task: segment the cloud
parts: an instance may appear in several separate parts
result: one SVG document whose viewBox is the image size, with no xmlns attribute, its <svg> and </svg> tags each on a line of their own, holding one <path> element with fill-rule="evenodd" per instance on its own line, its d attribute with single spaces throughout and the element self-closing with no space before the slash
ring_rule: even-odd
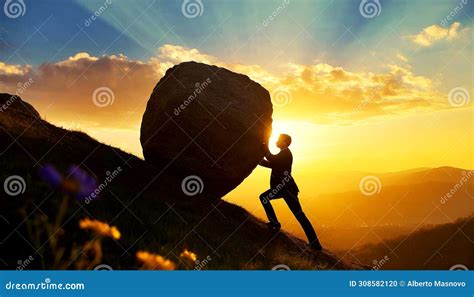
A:
<svg viewBox="0 0 474 297">
<path fill-rule="evenodd" d="M 221 64 L 217 58 L 200 52 L 198 49 L 191 49 L 180 46 L 174 45 L 166 44 L 158 49 L 158 57 L 163 60 L 171 63 L 176 64 L 183 62 L 192 60 L 208 64 L 215 64 L 219 65 Z"/>
<path fill-rule="evenodd" d="M 433 110 L 446 108 L 445 95 L 435 89 L 435 85 L 429 78 L 415 75 L 408 66 L 388 65 L 386 73 L 356 72 L 348 71 L 340 67 L 335 67 L 322 63 L 311 65 L 303 65 L 291 64 L 287 66 L 290 70 L 286 76 L 282 78 L 281 84 L 286 84 L 292 94 L 293 100 L 285 109 L 287 113 L 290 113 L 299 117 L 312 118 L 313 121 L 346 124 L 356 121 L 379 116 L 394 115 L 423 110 Z"/>
<path fill-rule="evenodd" d="M 0 75 L 23 75 L 31 70 L 31 66 L 27 65 L 21 66 L 23 65 L 15 65 L 7 64 L 1 61 L 0 62 Z"/>
<path fill-rule="evenodd" d="M 419 45 L 425 47 L 429 47 L 438 42 L 443 41 L 452 41 L 459 38 L 463 34 L 467 32 L 470 29 L 468 28 L 461 29 L 461 24 L 458 22 L 453 22 L 449 28 L 446 28 L 436 24 L 427 27 L 423 29 L 419 34 L 407 36 L 410 40 Z"/>
<path fill-rule="evenodd" d="M 107 55 L 96 57 L 82 51 L 62 61 L 44 64 L 35 68 L 28 65 L 10 65 L 0 61 L 0 79 L 3 83 L 2 89 L 15 94 L 19 82 L 34 80 L 22 96 L 38 108 L 41 114 L 54 122 L 67 123 L 81 123 L 80 127 L 88 127 L 126 129 L 139 129 L 143 112 L 153 88 L 168 68 L 183 61 L 192 60 L 219 65 L 247 75 L 260 83 L 272 93 L 282 86 L 290 92 L 292 100 L 287 105 L 274 108 L 278 116 L 307 120 L 323 123 L 348 123 L 378 116 L 393 115 L 421 110 L 431 110 L 445 108 L 445 95 L 436 90 L 435 83 L 429 78 L 414 74 L 409 65 L 386 65 L 386 71 L 382 73 L 362 72 L 352 72 L 343 68 L 323 63 L 317 63 L 306 65 L 289 63 L 281 66 L 279 72 L 272 72 L 258 65 L 231 64 L 197 50 L 169 44 L 158 48 L 157 53 L 147 61 L 133 60 L 124 55 Z M 96 88 L 105 87 L 113 91 L 114 99 L 113 104 L 100 108 L 93 103 L 93 94 Z"/>
<path fill-rule="evenodd" d="M 404 62 L 408 62 L 408 58 L 405 56 L 401 54 L 397 54 L 397 56 L 396 56 L 400 61 Z"/>
</svg>

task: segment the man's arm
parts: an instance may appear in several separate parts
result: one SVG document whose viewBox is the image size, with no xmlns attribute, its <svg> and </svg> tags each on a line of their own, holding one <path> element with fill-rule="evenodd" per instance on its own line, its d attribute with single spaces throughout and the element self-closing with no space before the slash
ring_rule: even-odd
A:
<svg viewBox="0 0 474 297">
<path fill-rule="evenodd" d="M 263 159 L 262 159 L 259 164 L 261 166 L 269 168 L 272 168 L 271 164 L 272 163 L 267 160 Z"/>
<path fill-rule="evenodd" d="M 266 146 L 265 144 L 265 149 L 264 154 L 265 152 L 265 157 L 270 163 L 273 162 L 277 161 L 278 157 L 277 156 L 279 155 L 273 155 L 270 151 L 267 144 Z"/>
<path fill-rule="evenodd" d="M 261 160 L 259 164 L 260 165 L 264 167 L 271 168 L 273 168 L 272 164 L 275 159 L 276 159 L 276 155 L 271 154 L 271 153 L 268 147 L 268 144 L 264 143 L 262 146 L 264 153 L 264 159 Z"/>
</svg>

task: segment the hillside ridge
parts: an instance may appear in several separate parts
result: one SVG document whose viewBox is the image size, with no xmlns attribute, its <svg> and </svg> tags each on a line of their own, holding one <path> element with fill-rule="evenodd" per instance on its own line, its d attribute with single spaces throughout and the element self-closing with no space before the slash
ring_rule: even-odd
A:
<svg viewBox="0 0 474 297">
<path fill-rule="evenodd" d="M 78 262 L 81 257 L 73 259 L 74 249 L 83 244 L 86 236 L 84 231 L 79 228 L 79 220 L 86 218 L 96 219 L 117 227 L 121 234 L 120 240 L 107 239 L 102 241 L 102 262 L 116 269 L 138 269 L 135 257 L 136 251 L 143 250 L 157 253 L 178 263 L 178 269 L 190 269 L 181 264 L 180 253 L 186 249 L 194 251 L 200 259 L 212 258 L 204 269 L 269 269 L 282 263 L 292 269 L 361 269 L 365 266 L 348 263 L 327 252 L 315 252 L 307 248 L 304 242 L 285 232 L 273 233 L 267 230 L 265 224 L 242 208 L 224 201 L 209 201 L 204 198 L 195 199 L 182 195 L 179 180 L 170 174 L 164 175 L 135 156 L 99 142 L 84 133 L 59 128 L 41 119 L 33 107 L 18 97 L 15 102 L 0 112 L 0 137 L 7 140 L 0 145 L 2 156 L 0 163 L 2 181 L 11 176 L 20 176 L 25 182 L 25 191 L 13 199 L 7 196 L 0 200 L 2 212 L 2 250 L 1 269 L 16 269 L 19 259 L 35 258 L 27 269 L 80 269 Z M 53 189 L 37 174 L 46 166 L 51 166 L 60 172 L 66 172 L 71 165 L 79 167 L 102 185 L 112 172 L 119 171 L 112 181 L 102 188 L 98 199 L 91 201 L 71 200 L 64 209 L 64 193 Z M 64 218 L 51 235 L 45 226 L 51 225 L 64 210 Z M 7 94 L 1 94 L 2 102 L 8 101 Z M 62 259 L 55 252 L 59 247 L 61 251 Z"/>
</svg>

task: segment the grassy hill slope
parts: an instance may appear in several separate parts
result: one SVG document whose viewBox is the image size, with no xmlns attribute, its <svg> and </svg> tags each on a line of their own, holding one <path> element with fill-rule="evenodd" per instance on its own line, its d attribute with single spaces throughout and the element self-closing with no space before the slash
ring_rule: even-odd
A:
<svg viewBox="0 0 474 297">
<path fill-rule="evenodd" d="M 0 207 L 0 269 L 90 269 L 92 264 L 106 264 L 115 269 L 135 269 L 140 267 L 135 252 L 142 250 L 158 254 L 176 263 L 178 269 L 269 269 L 282 263 L 293 269 L 358 269 L 362 267 L 343 262 L 331 254 L 309 251 L 303 242 L 284 232 L 274 233 L 268 231 L 263 223 L 242 208 L 221 200 L 213 201 L 206 199 L 187 197 L 181 191 L 180 182 L 169 172 L 161 172 L 147 165 L 143 160 L 115 148 L 100 143 L 83 133 L 62 129 L 42 120 L 34 108 L 19 98 L 6 94 L 0 94 L 0 106 L 6 107 L 0 113 L 0 181 L 5 182 L 10 176 L 20 176 L 24 181 L 24 192 L 13 196 L 1 190 Z M 75 199 L 60 190 L 55 190 L 40 178 L 38 172 L 47 166 L 52 166 L 65 175 L 71 165 L 77 166 L 96 179 L 100 189 L 99 199 L 88 202 Z M 120 240 L 98 235 L 79 229 L 79 221 L 85 218 L 96 219 L 117 227 L 121 234 Z M 185 248 L 197 253 L 197 261 L 189 264 L 179 256 Z M 110 181 L 105 182 L 111 174 L 115 177 Z"/>
</svg>

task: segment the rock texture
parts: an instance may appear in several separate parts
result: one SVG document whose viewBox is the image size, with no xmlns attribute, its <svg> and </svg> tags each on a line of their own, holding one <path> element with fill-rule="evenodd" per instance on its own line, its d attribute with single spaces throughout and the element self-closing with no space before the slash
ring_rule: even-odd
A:
<svg viewBox="0 0 474 297">
<path fill-rule="evenodd" d="M 194 62 L 185 62 L 170 68 L 156 86 L 148 102 L 142 121 L 140 138 L 145 160 L 165 170 L 172 170 L 183 179 L 182 188 L 184 193 L 191 196 L 198 194 L 214 197 L 221 197 L 233 189 L 249 175 L 263 157 L 262 143 L 267 142 L 271 132 L 272 114 L 272 106 L 270 96 L 267 90 L 244 75 L 235 73 L 223 68 Z M 195 182 L 186 185 L 186 181 Z M 190 176 L 195 178 L 185 179 Z"/>
</svg>

